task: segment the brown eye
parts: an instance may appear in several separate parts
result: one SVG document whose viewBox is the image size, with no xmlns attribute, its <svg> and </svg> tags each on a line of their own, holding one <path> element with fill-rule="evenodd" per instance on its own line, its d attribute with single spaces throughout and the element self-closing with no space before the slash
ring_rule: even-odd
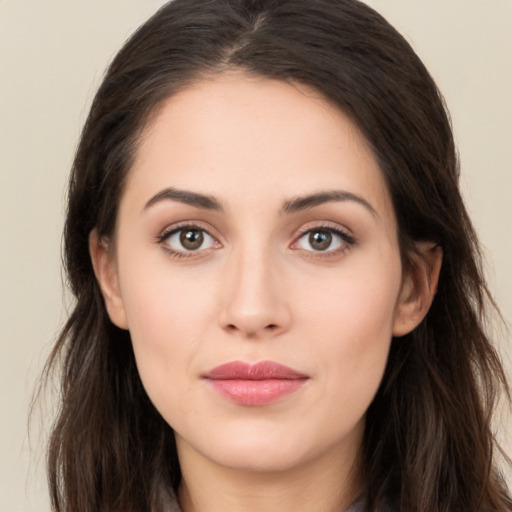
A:
<svg viewBox="0 0 512 512">
<path fill-rule="evenodd" d="M 170 234 L 162 236 L 161 243 L 164 243 L 173 253 L 186 253 L 197 252 L 215 247 L 218 245 L 214 238 L 204 230 L 194 226 L 189 226 L 173 230 Z"/>
<path fill-rule="evenodd" d="M 351 246 L 354 242 L 352 237 L 340 230 L 335 228 L 319 227 L 318 228 L 309 230 L 303 233 L 301 237 L 296 241 L 296 246 L 301 249 L 310 252 L 323 252 L 334 253 L 339 249 L 341 250 L 345 247 Z"/>
<path fill-rule="evenodd" d="M 192 251 L 196 250 L 200 248 L 204 241 L 204 236 L 202 230 L 191 229 L 186 230 L 181 230 L 180 235 L 180 242 L 183 248 L 187 250 Z"/>
<path fill-rule="evenodd" d="M 319 251 L 323 251 L 327 250 L 331 246 L 333 238 L 332 233 L 325 231 L 312 231 L 309 235 L 309 243 L 312 249 Z"/>
</svg>

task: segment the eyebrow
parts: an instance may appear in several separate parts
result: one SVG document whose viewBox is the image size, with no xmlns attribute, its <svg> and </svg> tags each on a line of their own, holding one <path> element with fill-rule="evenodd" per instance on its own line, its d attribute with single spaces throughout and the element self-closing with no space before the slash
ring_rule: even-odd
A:
<svg viewBox="0 0 512 512">
<path fill-rule="evenodd" d="M 212 196 L 194 192 L 169 187 L 159 192 L 148 200 L 144 206 L 143 211 L 160 202 L 168 200 L 176 201 L 196 207 L 209 210 L 219 211 L 223 211 L 223 208 L 220 202 Z"/>
<path fill-rule="evenodd" d="M 282 209 L 282 213 L 293 213 L 313 208 L 328 202 L 336 202 L 353 201 L 365 207 L 373 216 L 378 217 L 377 213 L 373 206 L 364 198 L 353 193 L 341 190 L 331 190 L 329 191 L 323 191 L 304 196 L 299 196 L 288 201 L 284 205 Z"/>
<path fill-rule="evenodd" d="M 369 202 L 362 197 L 347 191 L 339 190 L 332 190 L 328 191 L 323 191 L 303 196 L 298 196 L 285 202 L 281 210 L 282 214 L 289 214 L 310 209 L 328 202 L 336 202 L 353 201 L 365 207 L 373 216 L 378 217 L 377 212 Z M 143 211 L 160 202 L 168 200 L 177 201 L 191 206 L 214 211 L 224 211 L 222 204 L 213 196 L 185 190 L 169 187 L 159 192 L 150 198 L 143 207 Z"/>
</svg>

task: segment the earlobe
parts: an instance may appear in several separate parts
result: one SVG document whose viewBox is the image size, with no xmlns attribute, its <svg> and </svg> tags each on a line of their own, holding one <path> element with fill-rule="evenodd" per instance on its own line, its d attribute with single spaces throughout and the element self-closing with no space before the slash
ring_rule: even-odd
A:
<svg viewBox="0 0 512 512">
<path fill-rule="evenodd" d="M 120 291 L 115 259 L 111 249 L 105 241 L 101 240 L 95 228 L 89 235 L 89 251 L 95 275 L 100 287 L 108 314 L 112 322 L 120 328 L 124 329 L 128 328 L 125 310 Z"/>
<path fill-rule="evenodd" d="M 416 242 L 417 254 L 413 254 L 413 269 L 405 276 L 400 295 L 395 312 L 393 331 L 393 336 L 398 337 L 407 334 L 419 325 L 427 313 L 433 301 L 437 288 L 442 261 L 442 248 L 437 244 L 430 242 Z"/>
</svg>

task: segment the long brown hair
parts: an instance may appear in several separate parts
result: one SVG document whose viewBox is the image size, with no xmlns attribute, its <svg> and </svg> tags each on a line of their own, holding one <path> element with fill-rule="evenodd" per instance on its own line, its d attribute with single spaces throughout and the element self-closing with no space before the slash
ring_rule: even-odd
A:
<svg viewBox="0 0 512 512">
<path fill-rule="evenodd" d="M 60 512 L 129 511 L 162 511 L 162 490 L 176 489 L 181 477 L 172 431 L 148 399 L 139 378 L 128 333 L 110 323 L 88 253 L 88 235 L 95 227 L 102 238 L 114 234 L 119 199 L 144 127 L 165 99 L 199 78 L 230 69 L 310 86 L 351 117 L 369 141 L 391 192 L 398 221 L 400 246 L 405 267 L 413 264 L 411 253 L 415 240 L 432 240 L 443 247 L 443 263 L 437 294 L 425 321 L 408 336 L 393 340 L 387 369 L 378 393 L 367 412 L 363 459 L 368 511 L 386 500 L 402 512 L 512 511 L 512 502 L 493 460 L 496 446 L 490 422 L 495 401 L 501 388 L 508 394 L 507 382 L 499 360 L 484 329 L 486 307 L 490 302 L 482 273 L 478 243 L 458 190 L 458 165 L 448 114 L 436 85 L 410 46 L 379 14 L 357 0 L 174 0 L 163 7 L 130 38 L 111 64 L 95 98 L 78 147 L 70 179 L 64 240 L 66 272 L 76 303 L 47 363 L 46 373 L 61 365 L 61 405 L 49 444 L 48 459 L 50 491 L 54 509 Z"/>
</svg>

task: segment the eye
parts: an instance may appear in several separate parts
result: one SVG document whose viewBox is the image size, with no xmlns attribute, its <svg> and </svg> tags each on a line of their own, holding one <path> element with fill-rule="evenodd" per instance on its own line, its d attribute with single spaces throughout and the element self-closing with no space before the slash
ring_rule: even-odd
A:
<svg viewBox="0 0 512 512">
<path fill-rule="evenodd" d="M 160 242 L 166 246 L 166 249 L 175 254 L 179 254 L 196 252 L 214 247 L 218 244 L 213 237 L 204 230 L 195 226 L 184 226 L 163 234 L 160 238 Z"/>
<path fill-rule="evenodd" d="M 340 230 L 329 227 L 323 227 L 308 230 L 297 240 L 296 244 L 299 248 L 307 251 L 322 252 L 338 252 L 338 250 L 342 250 L 348 246 L 353 244 L 354 240 L 348 235 Z"/>
</svg>

